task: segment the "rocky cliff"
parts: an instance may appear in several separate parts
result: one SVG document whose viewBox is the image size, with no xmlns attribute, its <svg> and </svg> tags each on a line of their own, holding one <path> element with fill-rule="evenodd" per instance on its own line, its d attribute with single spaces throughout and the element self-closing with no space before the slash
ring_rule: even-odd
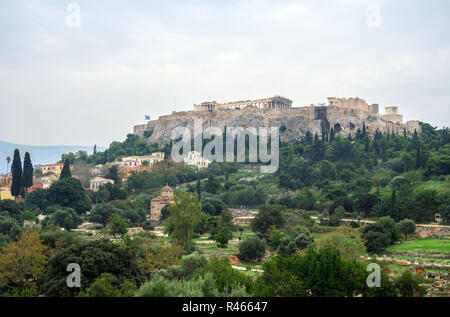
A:
<svg viewBox="0 0 450 317">
<path fill-rule="evenodd" d="M 358 129 L 362 129 L 364 122 L 370 135 L 374 134 L 377 129 L 383 132 L 392 131 L 402 134 L 405 128 L 408 133 L 413 133 L 415 129 L 420 130 L 418 121 L 409 121 L 405 125 L 383 120 L 380 116 L 373 116 L 358 109 L 340 108 L 332 106 L 311 106 L 286 109 L 261 109 L 250 107 L 240 110 L 195 111 L 175 112 L 170 115 L 160 117 L 143 125 L 134 126 L 134 133 L 141 136 L 145 134 L 149 135 L 149 142 L 166 142 L 170 141 L 172 130 L 177 127 L 187 127 L 193 131 L 195 120 L 202 119 L 203 129 L 214 126 L 219 127 L 224 131 L 224 127 L 277 127 L 286 126 L 286 131 L 280 135 L 283 141 L 289 141 L 298 139 L 305 135 L 307 131 L 321 135 L 322 131 L 329 132 L 332 127 L 337 134 L 345 136 L 349 134 L 355 135 Z"/>
</svg>

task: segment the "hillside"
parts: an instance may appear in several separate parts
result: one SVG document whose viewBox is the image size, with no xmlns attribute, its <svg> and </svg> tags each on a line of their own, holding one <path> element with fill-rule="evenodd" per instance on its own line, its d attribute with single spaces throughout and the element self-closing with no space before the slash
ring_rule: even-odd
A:
<svg viewBox="0 0 450 317">
<path fill-rule="evenodd" d="M 92 154 L 93 150 L 93 146 L 38 146 L 22 145 L 16 144 L 0 141 L 0 173 L 5 173 L 7 168 L 6 159 L 7 156 L 13 157 L 13 151 L 17 148 L 20 152 L 22 158 L 26 151 L 30 153 L 33 164 L 47 164 L 54 163 L 61 159 L 61 154 L 66 153 L 72 152 L 76 152 L 80 150 L 88 152 L 88 154 Z M 100 150 L 104 150 L 104 147 L 96 147 Z"/>
</svg>

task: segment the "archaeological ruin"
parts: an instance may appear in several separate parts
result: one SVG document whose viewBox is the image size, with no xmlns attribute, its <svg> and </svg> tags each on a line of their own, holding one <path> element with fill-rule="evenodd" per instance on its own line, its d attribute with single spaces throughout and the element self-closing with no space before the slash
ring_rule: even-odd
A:
<svg viewBox="0 0 450 317">
<path fill-rule="evenodd" d="M 403 115 L 399 113 L 399 106 L 386 106 L 384 114 L 380 114 L 380 104 L 368 104 L 363 98 L 344 98 L 328 97 L 328 103 L 293 108 L 291 99 L 279 96 L 274 97 L 251 100 L 221 103 L 214 101 L 193 105 L 194 110 L 174 112 L 170 115 L 161 116 L 155 120 L 149 121 L 145 124 L 134 126 L 134 134 L 147 137 L 149 142 L 170 142 L 172 130 L 178 127 L 187 127 L 192 130 L 195 120 L 202 119 L 203 128 L 214 126 L 218 127 L 224 131 L 225 127 L 275 127 L 286 126 L 285 132 L 281 136 L 282 141 L 289 141 L 298 140 L 308 132 L 321 134 L 325 132 L 329 133 L 332 127 L 336 134 L 346 136 L 350 134 L 354 135 L 365 125 L 368 135 L 374 135 L 376 131 L 401 134 L 405 132 L 411 135 L 414 131 L 421 132 L 419 121 L 412 120 L 404 123 Z"/>
</svg>

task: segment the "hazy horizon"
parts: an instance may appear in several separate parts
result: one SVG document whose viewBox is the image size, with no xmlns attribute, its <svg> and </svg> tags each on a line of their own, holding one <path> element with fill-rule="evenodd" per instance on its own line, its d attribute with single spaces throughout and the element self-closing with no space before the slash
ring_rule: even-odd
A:
<svg viewBox="0 0 450 317">
<path fill-rule="evenodd" d="M 220 102 L 253 99 L 281 95 L 292 99 L 296 108 L 314 103 L 326 103 L 326 97 L 361 97 L 370 104 L 378 103 L 383 114 L 385 106 L 398 106 L 405 120 L 420 120 L 439 127 L 450 125 L 450 93 L 448 86 L 450 79 L 450 42 L 446 35 L 450 30 L 447 14 L 450 8 L 448 1 L 393 0 L 303 0 L 232 0 L 226 1 L 176 0 L 168 2 L 154 1 L 73 1 L 61 2 L 30 0 L 0 2 L 0 20 L 2 40 L 0 47 L 0 117 L 0 141 L 30 145 L 70 145 L 75 144 L 108 146 L 112 141 L 123 141 L 134 125 L 145 123 L 144 116 L 149 114 L 153 119 L 176 110 L 192 110 L 194 104 L 214 100 Z M 79 7 L 80 24 L 72 22 Z"/>
</svg>

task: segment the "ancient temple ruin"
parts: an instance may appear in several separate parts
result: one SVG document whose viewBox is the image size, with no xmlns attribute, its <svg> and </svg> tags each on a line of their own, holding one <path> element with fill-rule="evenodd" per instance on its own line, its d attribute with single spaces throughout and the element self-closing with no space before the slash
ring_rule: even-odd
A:
<svg viewBox="0 0 450 317">
<path fill-rule="evenodd" d="M 253 100 L 239 101 L 224 103 L 217 103 L 216 101 L 208 102 L 204 102 L 199 105 L 194 105 L 194 110 L 198 112 L 199 111 L 204 111 L 227 110 L 232 110 L 243 109 L 247 107 L 255 107 L 259 109 L 290 109 L 292 106 L 292 100 L 279 96 L 275 96 L 273 97 Z"/>
</svg>

